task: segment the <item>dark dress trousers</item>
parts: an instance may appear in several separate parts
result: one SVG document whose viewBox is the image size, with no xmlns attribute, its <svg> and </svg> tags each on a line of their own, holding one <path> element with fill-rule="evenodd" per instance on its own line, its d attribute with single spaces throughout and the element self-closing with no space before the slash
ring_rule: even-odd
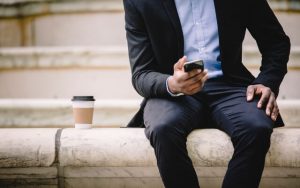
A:
<svg viewBox="0 0 300 188">
<path fill-rule="evenodd" d="M 234 153 L 223 182 L 223 188 L 246 187 L 252 188 L 258 186 L 264 165 L 265 154 L 268 150 L 272 128 L 284 125 L 280 115 L 274 123 L 265 113 L 264 110 L 256 108 L 258 97 L 251 102 L 246 102 L 246 87 L 251 84 L 262 84 L 268 87 L 278 96 L 279 87 L 287 71 L 287 65 L 290 49 L 290 42 L 274 14 L 265 0 L 214 0 L 219 34 L 220 54 L 220 59 L 224 76 L 208 80 L 202 91 L 192 96 L 185 96 L 173 98 L 169 94 L 166 87 L 166 79 L 173 74 L 173 66 L 184 54 L 184 42 L 182 30 L 175 4 L 173 0 L 123 0 L 125 11 L 126 30 L 133 85 L 135 89 L 144 99 L 138 112 L 129 123 L 127 127 L 145 127 L 145 134 L 154 148 L 160 173 L 165 186 L 173 188 L 178 187 L 198 187 L 199 185 L 196 174 L 191 161 L 187 154 L 186 145 L 186 137 L 193 130 L 211 123 L 228 134 L 231 138 L 234 148 Z M 260 74 L 255 78 L 245 67 L 242 62 L 242 44 L 247 28 L 256 41 L 262 56 Z"/>
</svg>

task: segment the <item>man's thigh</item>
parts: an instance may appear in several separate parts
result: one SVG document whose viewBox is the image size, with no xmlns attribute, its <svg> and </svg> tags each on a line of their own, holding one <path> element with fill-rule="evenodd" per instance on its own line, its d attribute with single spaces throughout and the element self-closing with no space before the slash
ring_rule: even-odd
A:
<svg viewBox="0 0 300 188">
<path fill-rule="evenodd" d="M 223 97 L 218 96 L 216 101 L 210 102 L 211 114 L 212 118 L 216 123 L 217 127 L 226 132 L 230 137 L 235 136 L 235 133 L 241 134 L 241 133 L 258 129 L 263 129 L 272 130 L 274 123 L 269 116 L 267 116 L 264 108 L 261 109 L 257 107 L 257 104 L 259 99 L 257 98 L 249 102 L 246 99 L 246 87 L 235 87 L 237 86 L 232 87 L 229 85 L 228 87 L 220 88 L 231 92 L 224 92 Z M 209 96 L 212 98 L 214 96 Z"/>
<path fill-rule="evenodd" d="M 149 135 L 153 130 L 158 129 L 170 128 L 175 129 L 183 135 L 186 136 L 194 129 L 204 127 L 206 124 L 207 112 L 207 108 L 199 101 L 189 96 L 180 96 L 182 97 L 170 98 L 167 99 L 159 98 L 148 99 L 144 111 L 144 122 L 146 129 L 146 135 L 148 138 L 147 131 Z"/>
</svg>

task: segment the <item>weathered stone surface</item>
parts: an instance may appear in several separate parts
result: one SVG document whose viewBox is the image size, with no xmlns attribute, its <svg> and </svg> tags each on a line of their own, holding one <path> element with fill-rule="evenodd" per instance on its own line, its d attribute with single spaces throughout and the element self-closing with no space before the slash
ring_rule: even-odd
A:
<svg viewBox="0 0 300 188">
<path fill-rule="evenodd" d="M 203 166 L 207 167 L 212 166 L 226 166 L 232 155 L 233 151 L 233 147 L 229 137 L 225 133 L 218 130 L 212 129 L 204 129 L 202 130 L 197 130 L 192 132 L 188 137 L 187 146 L 189 155 L 191 158 L 195 166 Z"/>
<path fill-rule="evenodd" d="M 155 166 L 155 157 L 152 149 L 144 134 L 143 129 L 112 129 L 94 129 L 81 131 L 73 129 L 67 129 L 63 131 L 61 139 L 61 145 L 59 157 L 61 166 L 77 166 L 112 167 L 133 166 L 137 167 L 142 166 Z M 215 129 L 194 130 L 189 136 L 187 142 L 189 154 L 195 166 L 202 166 L 206 167 L 213 166 L 226 166 L 232 154 L 233 150 L 229 137 L 224 133 Z M 294 129 L 275 129 L 273 134 L 271 147 L 266 159 L 266 166 L 285 167 L 300 167 L 300 138 L 300 129 Z"/>
<path fill-rule="evenodd" d="M 144 129 L 128 129 L 104 128 L 99 129 L 82 130 L 70 129 L 64 129 L 61 136 L 61 145 L 59 155 L 60 166 L 101 166 L 106 167 L 131 166 L 155 166 L 156 162 L 153 150 L 144 134 Z"/>
<path fill-rule="evenodd" d="M 0 187 L 3 188 L 59 188 L 58 185 L 58 180 L 55 178 L 51 179 L 45 178 L 47 179 L 39 179 L 33 178 L 35 179 L 26 178 L 28 179 L 0 179 Z"/>
<path fill-rule="evenodd" d="M 164 187 L 159 175 L 153 150 L 144 134 L 144 129 L 124 128 L 102 128 L 86 130 L 63 129 L 61 139 L 56 141 L 59 156 L 57 163 L 53 164 L 53 159 L 51 155 L 55 153 L 54 144 L 54 139 L 57 129 L 0 129 L 0 187 L 16 187 L 29 188 L 33 187 L 48 188 L 66 187 L 79 188 L 84 187 L 88 188 L 99 187 L 109 188 L 130 187 Z M 215 188 L 220 187 L 227 168 L 227 164 L 232 154 L 233 150 L 229 137 L 224 133 L 215 129 L 203 129 L 194 131 L 189 135 L 187 143 L 189 154 L 193 161 L 201 186 Z M 279 128 L 274 130 L 271 147 L 266 159 L 266 164 L 260 188 L 298 188 L 300 184 L 300 128 Z"/>
<path fill-rule="evenodd" d="M 163 186 L 161 178 L 79 178 L 68 178 L 64 180 L 64 187 L 67 188 L 83 188 L 81 187 L 88 188 L 93 188 L 97 187 L 102 188 L 121 188 L 119 187 L 126 188 L 161 188 L 165 187 Z"/>
<path fill-rule="evenodd" d="M 276 177 L 274 178 L 263 178 L 261 181 L 259 188 L 299 188 L 300 186 L 300 182 L 299 178 L 280 178 Z"/>
<path fill-rule="evenodd" d="M 98 186 L 103 187 L 129 187 L 134 186 L 141 187 L 163 187 L 157 167 L 65 167 L 64 174 L 65 178 L 64 185 L 67 187 L 79 187 L 84 185 L 90 187 Z M 266 167 L 263 174 L 260 188 L 298 188 L 300 183 L 299 179 L 300 177 L 300 168 Z M 196 170 L 201 187 L 220 188 L 227 168 L 228 167 L 197 167 L 196 165 L 195 170 Z"/>
<path fill-rule="evenodd" d="M 28 167 L 26 168 L 0 168 L 0 181 L 4 179 L 46 179 L 46 178 L 53 179 L 57 178 L 58 174 L 57 169 L 57 167 Z"/>
<path fill-rule="evenodd" d="M 82 177 L 93 178 L 111 178 L 115 177 L 122 178 L 138 177 L 143 178 L 160 177 L 159 172 L 157 167 L 151 166 L 129 167 L 81 167 L 65 166 L 63 169 L 63 173 L 65 178 L 78 178 Z"/>
<path fill-rule="evenodd" d="M 139 178 L 137 177 L 143 178 L 160 177 L 160 175 L 157 167 L 148 166 L 138 167 L 79 167 L 67 166 L 63 168 L 63 173 L 65 178 L 79 178 L 83 177 L 90 178 L 128 178 L 132 177 Z M 300 178 L 300 168 L 271 167 L 265 167 L 263 174 L 263 178 L 270 178 L 274 177 L 281 178 Z M 225 173 L 226 173 L 227 167 L 222 167 L 214 166 L 210 167 L 196 166 L 195 164 L 195 169 L 198 177 L 203 178 L 209 178 L 224 177 Z"/>
<path fill-rule="evenodd" d="M 9 167 L 9 168 L 24 167 L 47 167 L 52 165 L 54 161 L 55 157 L 55 136 L 58 129 L 0 129 L 0 136 L 1 140 L 0 145 L 0 168 L 4 168 Z"/>
<path fill-rule="evenodd" d="M 266 162 L 266 166 L 281 167 L 295 167 L 299 168 L 300 166 L 300 129 L 298 128 L 292 128 L 288 129 L 280 128 L 279 129 L 275 129 L 272 135 L 271 146 L 267 155 Z"/>
<path fill-rule="evenodd" d="M 79 178 L 67 178 L 64 182 L 65 188 L 79 188 L 83 187 L 88 188 L 100 187 L 107 188 L 118 188 L 122 187 L 129 188 L 141 188 L 139 187 L 148 188 L 162 188 L 164 187 L 160 178 Z M 259 188 L 299 188 L 300 184 L 299 179 L 291 178 L 262 178 Z M 210 188 L 220 188 L 222 184 L 223 178 L 217 177 L 213 177 L 211 178 L 200 178 L 199 183 L 201 187 Z"/>
</svg>

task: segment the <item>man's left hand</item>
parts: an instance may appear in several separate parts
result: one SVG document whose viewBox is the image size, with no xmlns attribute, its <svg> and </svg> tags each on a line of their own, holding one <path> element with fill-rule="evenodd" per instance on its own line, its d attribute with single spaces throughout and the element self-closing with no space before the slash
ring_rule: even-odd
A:
<svg viewBox="0 0 300 188">
<path fill-rule="evenodd" d="M 277 104 L 275 95 L 271 90 L 271 89 L 261 84 L 256 84 L 258 85 L 252 85 L 248 86 L 247 91 L 247 101 L 252 101 L 255 95 L 259 95 L 260 97 L 260 99 L 257 105 L 258 108 L 261 108 L 266 107 L 266 114 L 271 117 L 271 118 L 274 122 L 276 120 L 279 113 L 278 105 Z"/>
</svg>

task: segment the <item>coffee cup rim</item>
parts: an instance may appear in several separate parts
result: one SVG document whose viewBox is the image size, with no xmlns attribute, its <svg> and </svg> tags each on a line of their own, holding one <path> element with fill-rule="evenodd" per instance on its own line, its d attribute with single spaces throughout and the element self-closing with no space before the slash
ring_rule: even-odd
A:
<svg viewBox="0 0 300 188">
<path fill-rule="evenodd" d="M 95 101 L 94 96 L 73 96 L 72 101 Z"/>
</svg>

